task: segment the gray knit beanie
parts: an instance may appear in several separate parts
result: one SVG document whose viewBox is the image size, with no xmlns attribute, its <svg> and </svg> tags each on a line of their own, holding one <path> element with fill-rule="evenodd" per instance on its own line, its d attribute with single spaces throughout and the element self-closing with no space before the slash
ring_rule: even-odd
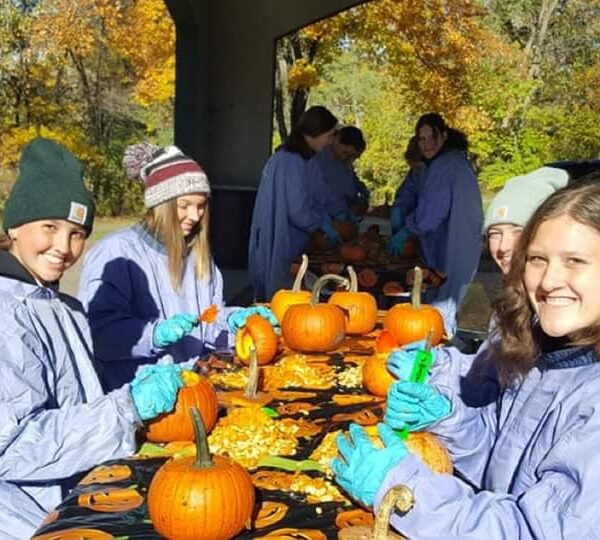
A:
<svg viewBox="0 0 600 540">
<path fill-rule="evenodd" d="M 559 189 L 566 186 L 569 180 L 569 175 L 565 170 L 549 167 L 542 167 L 524 175 L 515 177 L 507 181 L 503 188 L 495 195 L 487 210 L 484 223 L 484 233 L 488 230 L 490 226 L 500 224 L 510 224 L 525 226 L 530 217 L 546 198 Z"/>
</svg>

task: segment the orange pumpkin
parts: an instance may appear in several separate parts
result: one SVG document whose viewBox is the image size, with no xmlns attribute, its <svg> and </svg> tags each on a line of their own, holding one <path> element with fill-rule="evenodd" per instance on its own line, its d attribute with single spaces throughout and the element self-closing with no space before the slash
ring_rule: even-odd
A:
<svg viewBox="0 0 600 540">
<path fill-rule="evenodd" d="M 283 289 L 276 291 L 271 300 L 270 307 L 281 326 L 286 310 L 292 305 L 309 303 L 311 296 L 311 291 L 301 290 L 301 284 L 308 267 L 308 258 L 304 253 L 302 256 L 302 262 L 296 276 L 291 290 Z"/>
<path fill-rule="evenodd" d="M 360 244 L 356 242 L 347 242 L 342 245 L 340 249 L 340 256 L 343 262 L 350 263 L 361 262 L 365 260 L 367 256 L 367 249 Z"/>
<path fill-rule="evenodd" d="M 196 438 L 196 456 L 169 460 L 159 468 L 152 481 L 148 493 L 148 510 L 154 527 L 159 534 L 167 538 L 175 538 L 179 540 L 225 540 L 236 536 L 250 520 L 255 505 L 255 491 L 249 473 L 237 463 L 221 456 L 210 456 L 206 435 L 198 409 L 194 407 L 191 411 Z"/>
<path fill-rule="evenodd" d="M 374 395 L 382 397 L 387 397 L 388 391 L 391 384 L 397 380 L 387 369 L 388 352 L 385 353 L 378 353 L 368 358 L 363 365 L 362 375 L 363 377 L 363 385 L 368 392 Z"/>
<path fill-rule="evenodd" d="M 146 430 L 147 441 L 156 442 L 191 441 L 194 439 L 194 429 L 188 412 L 191 405 L 199 408 L 204 422 L 208 431 L 212 430 L 216 422 L 218 405 L 217 395 L 212 385 L 204 378 L 192 371 L 183 371 L 182 376 L 185 386 L 179 389 L 175 409 L 170 413 L 163 414 L 148 423 Z"/>
<path fill-rule="evenodd" d="M 453 468 L 452 462 L 446 449 L 439 440 L 439 439 L 429 432 L 415 432 L 409 434 L 405 442 L 411 452 L 418 455 L 430 469 L 439 474 L 452 474 Z"/>
<path fill-rule="evenodd" d="M 320 292 L 326 282 L 335 281 L 347 284 L 347 280 L 336 275 L 326 274 L 318 279 L 313 288 L 310 303 L 290 306 L 284 316 L 281 326 L 282 335 L 286 344 L 290 349 L 302 352 L 328 352 L 339 346 L 344 339 L 346 322 L 344 313 L 337 305 L 331 304 L 319 303 Z"/>
<path fill-rule="evenodd" d="M 250 359 L 250 346 L 252 345 L 256 348 L 256 352 L 259 365 L 264 365 L 272 362 L 277 353 L 278 339 L 270 323 L 264 318 L 259 315 L 255 314 L 248 317 L 244 326 L 236 334 L 235 350 L 238 358 L 244 365 L 249 365 Z"/>
<path fill-rule="evenodd" d="M 87 474 L 79 483 L 81 485 L 89 485 L 97 483 L 110 483 L 120 481 L 128 478 L 131 476 L 132 472 L 130 467 L 126 465 L 117 465 L 103 466 L 101 465 L 96 467 Z"/>
<path fill-rule="evenodd" d="M 345 292 L 339 291 L 333 293 L 328 302 L 339 306 L 347 312 L 346 331 L 347 334 L 360 335 L 371 332 L 375 326 L 377 318 L 377 304 L 375 299 L 369 292 L 358 292 L 357 285 L 357 277 L 352 265 L 347 268 L 350 279 L 350 284 L 349 291 Z"/>
<path fill-rule="evenodd" d="M 89 492 L 78 496 L 78 505 L 97 512 L 106 512 L 110 513 L 117 512 L 124 512 L 140 507 L 144 501 L 143 497 L 135 488 L 126 488 L 124 489 L 109 489 L 102 491 Z"/>
<path fill-rule="evenodd" d="M 354 222 L 350 221 L 341 220 L 339 221 L 333 221 L 332 224 L 336 230 L 343 241 L 351 240 L 357 237 L 358 233 L 358 226 Z"/>
<path fill-rule="evenodd" d="M 371 288 L 376 285 L 379 278 L 376 272 L 371 268 L 363 268 L 358 275 L 358 280 L 360 285 L 365 288 Z"/>
<path fill-rule="evenodd" d="M 323 231 L 319 229 L 312 233 L 310 239 L 309 244 L 308 251 L 312 253 L 317 253 L 325 251 L 331 248 L 331 245 L 327 237 Z"/>
<path fill-rule="evenodd" d="M 431 344 L 436 345 L 441 341 L 444 333 L 444 323 L 441 313 L 433 307 L 428 305 L 422 305 L 420 300 L 422 279 L 422 273 L 420 267 L 415 267 L 415 279 L 411 293 L 411 304 L 396 304 L 388 311 L 384 318 L 383 325 L 395 338 L 401 346 L 424 339 L 431 333 Z"/>
<path fill-rule="evenodd" d="M 375 343 L 375 348 L 376 352 L 381 353 L 387 353 L 394 349 L 400 347 L 397 341 L 394 337 L 389 331 L 384 329 L 380 333 L 377 337 Z"/>
</svg>

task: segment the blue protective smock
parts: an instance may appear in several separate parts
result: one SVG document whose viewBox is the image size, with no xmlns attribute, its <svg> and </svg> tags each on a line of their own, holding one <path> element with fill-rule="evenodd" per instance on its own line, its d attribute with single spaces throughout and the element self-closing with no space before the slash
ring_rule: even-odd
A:
<svg viewBox="0 0 600 540">
<path fill-rule="evenodd" d="M 82 308 L 77 300 L 35 283 L 6 276 L 1 267 L 10 255 L 3 251 L 0 255 L 0 433 L 0 539 L 29 539 L 43 519 L 64 497 L 81 473 L 106 460 L 123 458 L 136 450 L 135 432 L 140 423 L 127 386 L 104 396 L 93 364 L 90 331 Z"/>
<path fill-rule="evenodd" d="M 138 366 L 151 363 L 193 362 L 209 349 L 229 347 L 231 339 L 226 321 L 228 315 L 237 308 L 225 308 L 223 302 L 223 278 L 214 262 L 210 279 L 198 280 L 195 273 L 195 260 L 192 254 L 186 257 L 180 291 L 174 291 L 168 269 L 168 259 L 164 246 L 141 225 L 141 224 L 110 234 L 95 244 L 85 257 L 79 285 L 79 298 L 85 307 L 91 328 L 100 377 L 105 390 L 116 388 L 133 379 Z M 200 323 L 191 334 L 164 349 L 155 347 L 153 343 L 154 329 L 159 322 L 179 313 L 194 313 L 199 315 L 213 303 L 219 308 L 219 315 L 214 324 Z"/>
<path fill-rule="evenodd" d="M 307 248 L 310 238 L 310 234 L 319 228 L 326 217 L 326 213 L 322 207 L 316 205 L 309 192 L 307 182 L 308 162 L 298 155 L 281 148 L 271 156 L 264 167 L 255 202 L 250 233 L 248 266 L 256 298 L 260 300 L 269 300 L 278 289 L 291 289 L 290 263 Z"/>
<path fill-rule="evenodd" d="M 425 167 L 419 168 L 411 168 L 400 185 L 397 189 L 394 198 L 393 207 L 399 207 L 404 218 L 405 218 L 415 210 L 418 204 L 418 198 L 422 179 L 425 173 Z"/>
<path fill-rule="evenodd" d="M 376 508 L 386 491 L 394 484 L 406 484 L 413 490 L 417 503 L 405 517 L 393 515 L 391 523 L 408 537 L 423 539 L 520 539 L 599 538 L 600 516 L 596 508 L 600 478 L 600 412 L 596 405 L 600 391 L 600 365 L 593 350 L 577 348 L 559 350 L 543 355 L 535 366 L 522 380 L 507 388 L 494 399 L 492 393 L 476 407 L 467 405 L 456 390 L 457 383 L 451 381 L 452 376 L 460 377 L 465 365 L 457 350 L 443 350 L 436 361 L 449 384 L 444 384 L 444 377 L 436 381 L 435 386 L 452 401 L 452 415 L 429 428 L 449 449 L 456 469 L 471 485 L 455 476 L 434 474 L 415 455 L 410 455 L 389 471 L 376 497 Z M 481 366 L 488 371 L 494 366 L 488 359 Z"/>
<path fill-rule="evenodd" d="M 477 270 L 482 248 L 482 238 L 481 233 L 483 222 L 482 202 L 478 183 L 473 169 L 464 152 L 453 149 L 440 153 L 421 173 L 416 207 L 407 216 L 405 220 L 406 227 L 419 238 L 427 265 L 446 273 L 447 279 L 440 287 L 431 290 L 425 299 L 441 310 L 449 333 L 453 334 L 456 327 L 456 313 Z"/>
</svg>

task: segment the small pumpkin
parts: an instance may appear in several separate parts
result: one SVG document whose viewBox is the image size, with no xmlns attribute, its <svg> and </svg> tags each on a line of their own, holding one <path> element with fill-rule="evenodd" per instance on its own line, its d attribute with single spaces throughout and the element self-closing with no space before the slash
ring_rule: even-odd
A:
<svg viewBox="0 0 600 540">
<path fill-rule="evenodd" d="M 302 281 L 308 268 L 309 261 L 307 256 L 303 253 L 302 258 L 302 262 L 296 276 L 291 290 L 283 289 L 276 291 L 271 300 L 270 307 L 277 320 L 281 324 L 286 311 L 292 305 L 309 303 L 311 296 L 311 291 L 301 290 Z"/>
<path fill-rule="evenodd" d="M 344 241 L 352 240 L 357 237 L 358 233 L 358 227 L 355 223 L 351 221 L 341 220 L 337 220 L 332 222 L 333 227 L 335 228 L 343 242 Z"/>
<path fill-rule="evenodd" d="M 375 343 L 375 348 L 376 352 L 381 353 L 387 353 L 400 346 L 398 342 L 389 330 L 383 329 L 377 337 Z"/>
<path fill-rule="evenodd" d="M 429 305 L 421 304 L 422 273 L 420 267 L 415 267 L 415 279 L 411 293 L 411 303 L 394 305 L 387 313 L 384 318 L 383 325 L 395 338 L 401 346 L 424 339 L 431 333 L 431 345 L 437 345 L 442 339 L 444 332 L 444 324 L 441 312 Z"/>
<path fill-rule="evenodd" d="M 344 339 L 346 322 L 344 312 L 337 305 L 326 303 L 319 303 L 319 299 L 322 288 L 328 281 L 335 281 L 347 284 L 347 280 L 336 275 L 326 274 L 318 279 L 313 288 L 310 303 L 293 305 L 286 311 L 281 324 L 282 335 L 286 344 L 290 349 L 301 352 L 328 352 L 339 346 Z"/>
<path fill-rule="evenodd" d="M 110 489 L 82 494 L 78 496 L 78 505 L 87 508 L 96 512 L 106 512 L 110 513 L 117 512 L 125 512 L 137 508 L 143 504 L 144 500 L 143 496 L 135 488 L 127 488 L 123 489 Z"/>
<path fill-rule="evenodd" d="M 175 538 L 179 540 L 224 540 L 236 536 L 250 520 L 255 505 L 255 491 L 249 473 L 237 463 L 221 456 L 210 456 L 205 429 L 198 409 L 194 406 L 191 411 L 196 440 L 196 456 L 169 460 L 159 468 L 152 481 L 148 493 L 148 510 L 154 527 L 159 534 L 167 538 Z"/>
<path fill-rule="evenodd" d="M 183 371 L 182 376 L 185 386 L 179 389 L 175 409 L 170 413 L 163 414 L 147 424 L 146 431 L 147 441 L 155 442 L 194 441 L 194 429 L 188 412 L 190 407 L 195 406 L 199 408 L 204 422 L 208 431 L 212 430 L 216 422 L 218 409 L 218 402 L 216 393 L 211 383 L 193 371 Z"/>
<path fill-rule="evenodd" d="M 379 397 L 387 397 L 390 385 L 397 380 L 387 369 L 387 361 L 389 353 L 377 353 L 369 357 L 363 365 L 362 375 L 363 379 L 363 385 L 368 392 Z"/>
<path fill-rule="evenodd" d="M 262 502 L 254 521 L 254 528 L 258 529 L 268 527 L 282 520 L 288 512 L 289 506 L 283 502 L 271 501 L 266 500 Z"/>
<path fill-rule="evenodd" d="M 327 250 L 331 248 L 331 245 L 327 237 L 323 231 L 319 229 L 312 233 L 310 239 L 309 244 L 308 251 L 312 253 L 319 253 Z"/>
<path fill-rule="evenodd" d="M 328 302 L 339 306 L 347 312 L 346 333 L 353 335 L 362 335 L 371 332 L 375 326 L 377 318 L 377 303 L 374 297 L 368 292 L 358 292 L 357 277 L 352 265 L 347 267 L 349 278 L 349 291 L 345 292 L 339 291 L 334 292 Z"/>
<path fill-rule="evenodd" d="M 255 347 L 259 366 L 271 363 L 276 356 L 278 344 L 278 338 L 275 333 L 271 324 L 264 318 L 259 315 L 255 314 L 248 317 L 244 326 L 236 333 L 235 349 L 237 357 L 243 364 L 249 365 L 250 359 L 250 348 L 251 344 Z"/>
<path fill-rule="evenodd" d="M 116 465 L 111 465 L 105 466 L 101 465 L 96 467 L 87 474 L 78 484 L 85 486 L 98 483 L 110 483 L 124 480 L 130 477 L 132 473 L 131 469 L 128 465 L 118 464 Z"/>
<path fill-rule="evenodd" d="M 418 455 L 430 469 L 439 474 L 452 474 L 453 470 L 452 462 L 449 453 L 436 436 L 431 433 L 423 431 L 410 433 L 405 442 L 411 452 Z"/>
<path fill-rule="evenodd" d="M 367 256 L 367 249 L 359 243 L 354 241 L 345 243 L 340 247 L 340 256 L 342 260 L 346 263 L 352 263 L 361 262 L 365 260 Z"/>
<path fill-rule="evenodd" d="M 378 283 L 379 278 L 376 272 L 371 268 L 363 268 L 358 275 L 358 281 L 361 286 L 365 288 L 373 288 Z"/>
</svg>

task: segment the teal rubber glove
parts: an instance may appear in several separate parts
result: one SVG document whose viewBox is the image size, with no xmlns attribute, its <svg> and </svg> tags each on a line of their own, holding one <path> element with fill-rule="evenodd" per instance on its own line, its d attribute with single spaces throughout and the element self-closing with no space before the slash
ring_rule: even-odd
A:
<svg viewBox="0 0 600 540">
<path fill-rule="evenodd" d="M 402 211 L 399 206 L 392 206 L 390 214 L 390 220 L 391 230 L 393 234 L 399 232 L 404 226 L 404 216 Z"/>
<path fill-rule="evenodd" d="M 393 350 L 389 355 L 387 361 L 387 368 L 397 379 L 404 381 L 409 381 L 414 365 L 417 359 L 418 351 L 424 350 L 425 344 L 425 340 L 421 340 L 417 342 L 410 343 L 398 349 Z M 431 366 L 435 363 L 436 357 L 435 349 L 431 349 L 431 353 L 433 357 Z"/>
<path fill-rule="evenodd" d="M 367 506 L 372 506 L 377 492 L 383 482 L 388 471 L 400 462 L 408 453 L 407 447 L 390 427 L 384 424 L 378 424 L 377 428 L 384 447 L 378 449 L 371 441 L 363 428 L 356 424 L 351 424 L 349 428 L 351 442 L 342 433 L 337 438 L 336 443 L 340 454 L 343 459 L 335 458 L 332 462 L 332 468 L 335 474 L 335 479 L 340 486 L 355 499 Z"/>
<path fill-rule="evenodd" d="M 424 383 L 415 383 L 404 381 L 398 381 L 392 384 L 388 392 L 387 409 L 384 419 L 385 423 L 395 430 L 420 431 L 445 418 L 451 413 L 451 402 L 444 396 L 435 390 L 431 385 Z"/>
<path fill-rule="evenodd" d="M 154 347 L 162 348 L 166 347 L 178 341 L 193 330 L 199 323 L 197 314 L 183 314 L 175 315 L 157 324 L 154 331 L 153 338 Z"/>
<path fill-rule="evenodd" d="M 140 368 L 130 386 L 130 392 L 139 417 L 144 421 L 152 419 L 161 414 L 172 411 L 175 405 L 178 390 L 184 385 L 181 375 L 181 369 L 180 365 L 162 364 L 144 366 Z"/>
<path fill-rule="evenodd" d="M 405 244 L 411 234 L 409 230 L 405 227 L 394 234 L 388 243 L 387 250 L 390 255 L 399 255 L 403 252 Z"/>
<path fill-rule="evenodd" d="M 267 306 L 253 306 L 246 308 L 240 308 L 229 315 L 227 321 L 229 329 L 232 333 L 236 333 L 241 328 L 245 326 L 247 318 L 252 315 L 255 314 L 259 315 L 270 323 L 273 328 L 277 328 L 278 322 L 272 311 Z"/>
<path fill-rule="evenodd" d="M 322 223 L 320 228 L 326 236 L 331 245 L 338 245 L 342 243 L 341 237 L 334 227 L 328 215 Z"/>
</svg>

